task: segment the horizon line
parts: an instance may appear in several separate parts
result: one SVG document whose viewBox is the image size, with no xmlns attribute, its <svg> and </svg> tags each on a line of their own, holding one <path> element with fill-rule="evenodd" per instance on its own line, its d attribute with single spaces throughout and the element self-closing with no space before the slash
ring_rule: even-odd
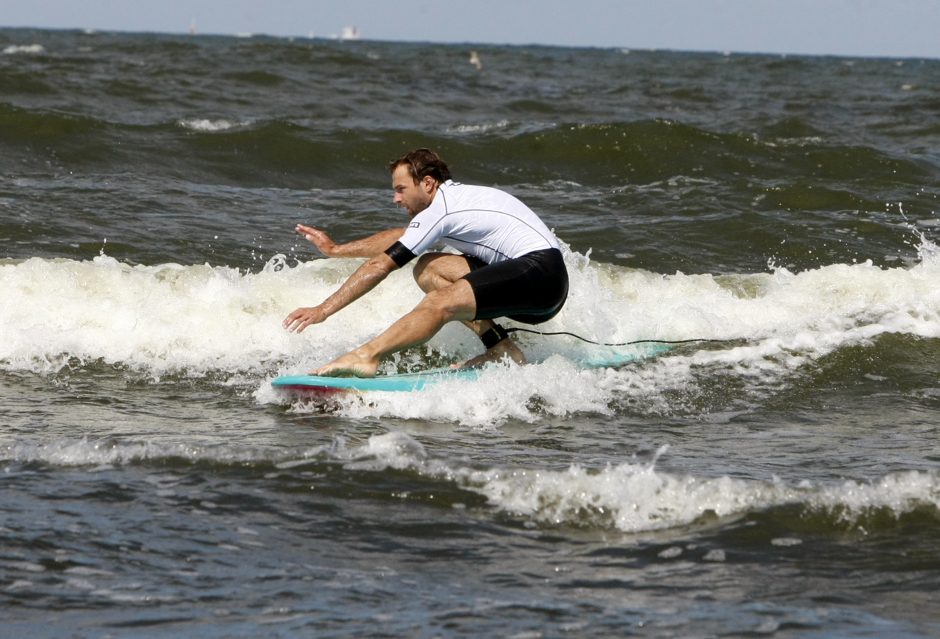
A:
<svg viewBox="0 0 940 639">
<path fill-rule="evenodd" d="M 105 34 L 150 35 L 181 37 L 211 37 L 240 39 L 265 38 L 293 41 L 300 40 L 353 43 L 419 44 L 445 46 L 514 47 L 542 47 L 546 48 L 619 50 L 627 54 L 634 51 L 643 52 L 691 53 L 698 54 L 793 57 L 807 57 L 852 58 L 896 60 L 939 60 L 940 56 L 909 54 L 865 54 L 793 51 L 716 49 L 698 48 L 685 49 L 672 47 L 648 47 L 624 45 L 598 45 L 546 43 L 537 41 L 522 43 L 472 40 L 450 41 L 392 39 L 361 37 L 344 37 L 339 34 L 320 35 L 308 34 L 285 35 L 260 32 L 235 32 L 161 31 L 157 30 L 80 27 L 56 27 L 0 25 L 0 31 L 7 30 L 61 32 L 76 32 L 88 35 Z"/>
</svg>

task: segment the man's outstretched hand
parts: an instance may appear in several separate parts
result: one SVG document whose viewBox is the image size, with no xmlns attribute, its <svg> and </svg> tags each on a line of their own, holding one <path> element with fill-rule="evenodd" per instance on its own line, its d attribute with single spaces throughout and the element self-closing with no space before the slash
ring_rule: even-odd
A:
<svg viewBox="0 0 940 639">
<path fill-rule="evenodd" d="M 323 310 L 322 306 L 304 307 L 298 308 L 291 312 L 283 322 L 283 327 L 291 332 L 300 333 L 309 325 L 321 323 L 330 315 Z"/>
<path fill-rule="evenodd" d="M 299 223 L 295 228 L 296 232 L 301 235 L 310 242 L 316 246 L 318 250 L 326 256 L 330 257 L 334 255 L 337 245 L 326 233 L 313 227 L 307 226 Z"/>
</svg>

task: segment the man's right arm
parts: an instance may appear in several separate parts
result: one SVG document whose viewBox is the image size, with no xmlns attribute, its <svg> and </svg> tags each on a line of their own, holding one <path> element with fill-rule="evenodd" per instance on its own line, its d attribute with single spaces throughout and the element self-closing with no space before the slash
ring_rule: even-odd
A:
<svg viewBox="0 0 940 639">
<path fill-rule="evenodd" d="M 300 333 L 309 325 L 321 323 L 334 314 L 370 291 L 399 266 L 387 254 L 381 253 L 362 264 L 343 284 L 342 286 L 318 306 L 297 308 L 283 321 L 283 325 L 288 331 Z"/>
<path fill-rule="evenodd" d="M 337 245 L 324 231 L 306 225 L 298 224 L 295 230 L 318 248 L 326 257 L 362 257 L 371 258 L 382 253 L 401 238 L 406 228 L 395 228 L 382 231 L 368 237 Z"/>
</svg>

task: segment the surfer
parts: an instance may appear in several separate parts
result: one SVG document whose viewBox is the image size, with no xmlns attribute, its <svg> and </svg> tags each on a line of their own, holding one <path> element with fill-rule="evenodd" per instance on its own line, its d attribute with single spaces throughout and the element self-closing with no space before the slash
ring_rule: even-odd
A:
<svg viewBox="0 0 940 639">
<path fill-rule="evenodd" d="M 414 278 L 426 295 L 417 306 L 374 339 L 312 372 L 318 375 L 374 376 L 383 356 L 426 342 L 448 322 L 461 321 L 480 337 L 486 352 L 462 364 L 468 367 L 504 358 L 525 364 L 525 356 L 494 318 L 506 317 L 522 323 L 537 324 L 549 320 L 560 311 L 568 295 L 568 276 L 557 238 L 529 207 L 508 193 L 491 187 L 463 185 L 452 180 L 448 165 L 430 149 L 416 149 L 389 163 L 395 204 L 407 211 L 411 221 L 406 228 L 388 229 L 362 239 L 338 245 L 324 231 L 300 224 L 295 229 L 328 257 L 369 257 L 334 293 L 317 306 L 297 308 L 282 322 L 287 331 L 298 332 L 322 322 L 372 289 L 394 271 L 421 255 L 414 268 Z M 452 247 L 461 253 L 426 252 L 439 242 Z"/>
</svg>

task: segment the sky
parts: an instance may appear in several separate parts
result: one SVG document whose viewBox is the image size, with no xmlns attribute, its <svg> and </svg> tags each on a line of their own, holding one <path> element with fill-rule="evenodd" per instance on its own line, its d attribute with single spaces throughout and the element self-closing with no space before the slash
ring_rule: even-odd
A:
<svg viewBox="0 0 940 639">
<path fill-rule="evenodd" d="M 260 34 L 291 37 L 336 37 L 346 27 L 356 27 L 363 39 L 452 43 L 529 44 L 671 50 L 860 56 L 940 58 L 940 0 L 461 0 L 456 3 L 430 0 L 164 0 L 0 0 L 0 26 L 185 33 L 193 26 L 198 34 Z"/>
</svg>

